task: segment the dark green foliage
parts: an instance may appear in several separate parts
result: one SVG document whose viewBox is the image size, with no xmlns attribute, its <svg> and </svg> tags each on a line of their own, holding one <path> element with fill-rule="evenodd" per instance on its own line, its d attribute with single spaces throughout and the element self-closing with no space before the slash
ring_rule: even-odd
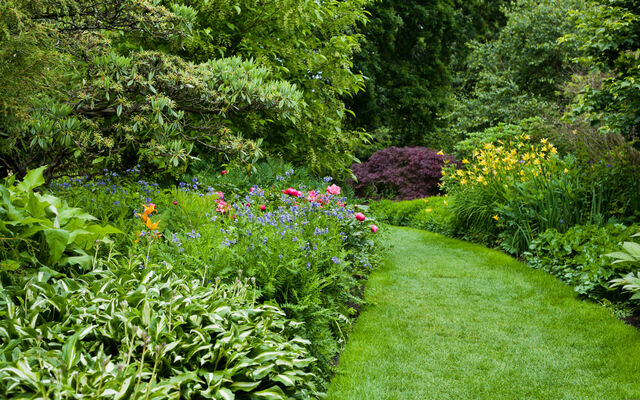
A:
<svg viewBox="0 0 640 400">
<path fill-rule="evenodd" d="M 58 268 L 76 265 L 85 270 L 92 266 L 91 250 L 97 241 L 109 242 L 108 234 L 121 234 L 122 232 L 110 225 L 102 226 L 92 222 L 97 219 L 80 208 L 70 208 L 66 202 L 56 197 L 33 191 L 44 183 L 43 167 L 29 172 L 21 182 L 15 183 L 15 176 L 5 179 L 5 183 L 0 185 L 0 272 L 17 270 L 21 274 L 25 268 L 47 265 L 52 268 Z"/>
<path fill-rule="evenodd" d="M 77 276 L 73 279 L 44 267 L 18 285 L 1 287 L 0 296 L 0 396 L 7 398 L 70 398 L 80 396 L 87 398 L 148 399 L 233 398 L 234 394 L 250 399 L 314 399 L 318 394 L 313 383 L 313 375 L 305 371 L 314 361 L 305 349 L 309 343 L 293 335 L 298 324 L 287 319 L 276 306 L 255 305 L 253 291 L 247 279 L 232 285 L 202 284 L 201 280 L 184 280 L 169 269 L 156 265 L 140 270 L 140 259 L 109 262 L 85 275 Z"/>
<path fill-rule="evenodd" d="M 219 164 L 234 161 L 252 165 L 266 153 L 298 163 L 308 162 L 315 171 L 341 171 L 353 161 L 352 148 L 363 138 L 363 132 L 343 133 L 342 122 L 346 111 L 340 97 L 360 90 L 363 78 L 350 70 L 351 55 L 358 49 L 358 35 L 347 33 L 353 24 L 364 19 L 363 2 L 319 2 L 298 0 L 269 3 L 269 11 L 255 4 L 205 3 L 161 5 L 147 0 L 88 1 L 14 0 L 0 6 L 0 32 L 3 38 L 0 54 L 9 61 L 0 66 L 0 151 L 2 167 L 23 177 L 27 170 L 47 163 L 46 181 L 66 173 L 96 173 L 105 167 L 124 169 L 140 163 L 145 170 L 178 176 L 196 156 Z M 220 13 L 208 13 L 209 6 L 224 8 Z"/>
<path fill-rule="evenodd" d="M 454 7 L 447 1 L 414 2 L 386 0 L 373 4 L 369 9 L 371 20 L 361 29 L 366 38 L 361 51 L 354 59 L 355 68 L 359 69 L 367 78 L 365 91 L 358 94 L 348 103 L 356 114 L 354 125 L 373 132 L 380 129 L 390 129 L 392 136 L 391 145 L 426 145 L 430 147 L 441 147 L 445 139 L 433 135 L 438 123 L 438 114 L 446 107 L 451 77 L 449 66 L 454 35 Z"/>
<path fill-rule="evenodd" d="M 583 1 L 571 0 L 554 1 L 550 0 L 541 1 L 519 0 L 506 10 L 507 22 L 495 39 L 485 43 L 472 42 L 473 50 L 469 57 L 466 90 L 460 92 L 454 104 L 453 111 L 449 117 L 449 133 L 463 139 L 468 132 L 480 131 L 500 123 L 514 123 L 521 119 L 537 116 L 554 118 L 558 116 L 564 99 L 556 93 L 561 85 L 570 79 L 576 67 L 571 60 L 580 54 L 575 46 L 559 46 L 556 41 L 564 35 L 575 31 L 575 26 L 567 17 L 569 11 L 585 9 Z"/>
<path fill-rule="evenodd" d="M 576 292 L 580 294 L 596 300 L 604 298 L 612 300 L 622 300 L 629 298 L 618 290 L 614 291 L 609 290 L 609 281 L 632 270 L 634 266 L 627 264 L 612 264 L 613 260 L 605 255 L 619 249 L 619 243 L 628 239 L 639 230 L 638 226 L 626 226 L 618 224 L 611 224 L 600 227 L 593 225 L 577 225 L 570 228 L 563 233 L 559 232 L 555 229 L 550 229 L 542 233 L 532 241 L 529 252 L 524 253 L 528 263 L 536 268 L 540 268 L 555 275 L 575 288 Z"/>
<path fill-rule="evenodd" d="M 587 68 L 591 68 L 601 78 L 593 84 L 587 85 L 578 95 L 573 105 L 572 113 L 573 117 L 586 117 L 591 123 L 600 127 L 602 131 L 619 133 L 631 139 L 637 139 L 640 122 L 640 35 L 640 4 L 634 0 L 616 0 L 604 1 L 589 1 L 590 6 L 581 13 L 574 13 L 572 19 L 577 25 L 577 30 L 565 36 L 563 40 L 573 45 L 579 46 L 584 53 L 580 60 Z"/>
</svg>

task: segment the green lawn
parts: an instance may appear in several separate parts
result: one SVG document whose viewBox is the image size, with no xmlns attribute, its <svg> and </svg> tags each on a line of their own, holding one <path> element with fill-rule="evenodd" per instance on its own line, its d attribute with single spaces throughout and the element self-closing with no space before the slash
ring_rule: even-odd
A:
<svg viewBox="0 0 640 400">
<path fill-rule="evenodd" d="M 577 299 L 572 290 L 550 275 L 532 269 L 501 253 L 475 245 L 408 228 L 391 228 L 390 242 L 394 246 L 385 266 L 373 274 L 368 284 L 366 298 L 371 304 L 363 309 L 339 363 L 338 371 L 331 384 L 328 398 L 332 400 L 425 399 L 640 399 L 640 332 L 616 319 L 603 307 Z"/>
</svg>

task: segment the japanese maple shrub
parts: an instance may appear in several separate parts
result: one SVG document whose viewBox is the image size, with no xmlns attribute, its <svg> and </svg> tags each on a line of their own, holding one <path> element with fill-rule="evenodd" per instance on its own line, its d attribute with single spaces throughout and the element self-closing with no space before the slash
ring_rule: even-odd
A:
<svg viewBox="0 0 640 400">
<path fill-rule="evenodd" d="M 442 175 L 441 171 L 443 166 L 450 163 L 458 164 L 454 157 L 425 147 L 391 147 L 375 152 L 367 162 L 360 164 L 354 164 L 351 168 L 358 181 L 351 182 L 358 197 L 381 198 L 389 198 L 407 200 L 426 197 L 438 194 L 439 190 L 439 182 Z"/>
</svg>

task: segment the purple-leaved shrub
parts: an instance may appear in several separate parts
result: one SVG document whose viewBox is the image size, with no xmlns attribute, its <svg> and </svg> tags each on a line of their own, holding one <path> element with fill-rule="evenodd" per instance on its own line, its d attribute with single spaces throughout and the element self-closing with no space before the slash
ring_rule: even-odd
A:
<svg viewBox="0 0 640 400">
<path fill-rule="evenodd" d="M 366 163 L 354 164 L 351 168 L 358 181 L 351 181 L 357 196 L 369 198 L 388 198 L 400 200 L 408 200 L 427 197 L 438 194 L 439 188 L 438 184 L 442 175 L 442 167 L 447 163 L 461 164 L 455 160 L 453 156 L 424 147 L 390 147 L 374 153 Z"/>
</svg>

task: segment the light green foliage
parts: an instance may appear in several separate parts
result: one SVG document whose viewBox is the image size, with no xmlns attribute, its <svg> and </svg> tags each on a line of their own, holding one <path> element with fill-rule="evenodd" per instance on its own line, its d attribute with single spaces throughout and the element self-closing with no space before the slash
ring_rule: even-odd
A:
<svg viewBox="0 0 640 400">
<path fill-rule="evenodd" d="M 523 131 L 517 126 L 500 127 L 488 129 L 487 140 L 499 135 L 501 139 L 485 142 L 480 150 L 474 150 L 473 157 L 465 169 L 457 170 L 453 167 L 446 170 L 444 183 L 450 196 L 454 198 L 453 213 L 456 232 L 466 238 L 489 244 L 498 244 L 511 254 L 519 254 L 527 250 L 532 240 L 540 233 L 550 228 L 554 228 L 562 232 L 575 224 L 593 224 L 600 225 L 610 221 L 633 221 L 640 204 L 637 180 L 633 178 L 637 167 L 624 156 L 619 157 L 612 151 L 608 160 L 581 160 L 571 155 L 561 156 L 546 138 L 537 140 L 523 133 L 515 137 L 511 133 Z M 475 137 L 470 140 L 483 140 Z"/>
<path fill-rule="evenodd" d="M 216 57 L 240 56 L 245 59 L 251 58 L 271 69 L 276 77 L 295 84 L 303 94 L 303 111 L 296 121 L 276 120 L 271 126 L 263 127 L 250 121 L 237 121 L 246 138 L 263 138 L 265 151 L 297 164 L 306 164 L 316 171 L 341 171 L 352 162 L 352 148 L 361 142 L 364 133 L 345 130 L 342 123 L 347 113 L 342 99 L 358 92 L 363 86 L 363 78 L 352 64 L 352 56 L 359 48 L 360 35 L 354 32 L 355 23 L 364 23 L 367 16 L 363 8 L 370 0 L 342 1 L 287 0 L 260 2 L 253 0 L 217 1 L 183 0 L 182 4 L 188 5 L 198 12 L 193 38 L 185 42 L 184 56 L 190 60 L 202 61 Z"/>
<path fill-rule="evenodd" d="M 640 334 L 634 327 L 626 325 L 601 306 L 578 300 L 573 291 L 548 274 L 534 270 L 499 252 L 425 232 L 402 228 L 391 228 L 390 242 L 394 247 L 384 267 L 371 275 L 366 297 L 372 305 L 364 308 L 339 364 L 328 394 L 330 400 L 451 399 L 533 399 L 596 400 L 622 398 L 637 398 L 640 394 L 637 378 L 640 373 Z"/>
<path fill-rule="evenodd" d="M 458 138 L 464 138 L 466 133 L 483 130 L 500 122 L 513 123 L 521 119 L 537 116 L 557 117 L 563 99 L 556 92 L 560 85 L 567 81 L 576 68 L 572 61 L 579 53 L 575 46 L 559 46 L 556 39 L 575 30 L 573 23 L 566 18 L 570 10 L 581 10 L 585 8 L 583 1 L 571 0 L 554 1 L 550 0 L 541 1 L 521 0 L 506 9 L 507 24 L 500 31 L 497 38 L 486 43 L 472 42 L 473 51 L 469 57 L 467 80 L 468 93 L 461 92 L 455 102 L 453 111 L 449 117 L 451 134 Z"/>
<path fill-rule="evenodd" d="M 601 1 L 589 1 L 590 6 L 580 13 L 576 12 L 572 14 L 573 20 L 577 25 L 577 30 L 562 37 L 563 41 L 579 47 L 585 54 L 578 60 L 586 66 L 606 75 L 595 85 L 588 85 L 576 96 L 571 113 L 573 117 L 586 117 L 591 123 L 600 127 L 603 132 L 616 132 L 630 138 L 637 138 L 640 121 L 640 35 L 640 7 L 637 1 L 631 0 Z"/>
<path fill-rule="evenodd" d="M 4 316 L 0 324 L 0 396 L 7 398 L 71 398 L 79 396 L 91 399 L 186 399 L 193 398 L 230 399 L 243 397 L 253 399 L 313 399 L 319 395 L 312 382 L 313 375 L 305 371 L 314 361 L 305 349 L 308 343 L 293 334 L 298 324 L 285 318 L 281 310 L 274 306 L 254 304 L 253 290 L 247 279 L 231 285 L 216 284 L 205 285 L 199 280 L 184 280 L 169 269 L 154 265 L 142 270 L 138 266 L 141 260 L 134 258 L 117 262 L 112 261 L 88 274 L 71 279 L 47 268 L 25 278 L 21 285 L 2 287 L 0 298 L 0 313 Z"/>
<path fill-rule="evenodd" d="M 109 234 L 123 233 L 109 225 L 102 226 L 92 222 L 97 219 L 79 208 L 71 208 L 62 200 L 48 194 L 43 194 L 33 191 L 45 182 L 42 175 L 44 167 L 28 172 L 23 181 L 16 183 L 15 176 L 5 179 L 5 183 L 0 185 L 0 271 L 20 269 L 26 267 L 37 267 L 46 265 L 52 268 L 77 265 L 84 269 L 90 268 L 92 261 L 90 251 L 98 240 L 106 241 Z"/>
<path fill-rule="evenodd" d="M 44 175 L 47 181 L 66 172 L 90 172 L 106 167 L 130 167 L 139 162 L 158 173 L 182 170 L 195 155 L 212 154 L 222 162 L 231 159 L 252 163 L 262 155 L 260 144 L 267 135 L 264 126 L 276 120 L 284 124 L 297 124 L 303 117 L 304 93 L 294 79 L 283 80 L 277 68 L 250 58 L 230 57 L 191 62 L 167 53 L 190 28 L 196 11 L 186 6 L 173 6 L 173 10 L 141 0 L 119 0 L 88 14 L 87 9 L 96 6 L 90 2 L 64 2 L 56 12 L 47 12 L 48 3 L 13 1 L 1 13 L 7 39 L 0 48 L 11 62 L 3 67 L 4 76 L 10 84 L 0 86 L 3 102 L 0 118 L 0 139 L 3 167 L 24 177 L 28 168 L 44 164 L 50 166 Z M 13 51 L 13 47 L 26 46 L 29 39 L 35 53 L 46 59 L 41 68 L 29 54 Z M 15 85 L 21 69 L 26 67 L 32 62 L 36 71 L 27 77 L 25 90 Z M 39 40 L 54 36 L 56 41 Z M 146 45 L 140 38 L 150 39 Z"/>
<path fill-rule="evenodd" d="M 454 229 L 452 221 L 452 198 L 448 196 L 433 196 L 428 198 L 397 202 L 389 200 L 384 200 L 373 202 L 369 205 L 370 211 L 381 221 L 394 225 L 411 227 L 425 230 L 450 236 L 454 235 Z"/>
<path fill-rule="evenodd" d="M 612 264 L 610 259 L 605 254 L 619 248 L 619 243 L 628 239 L 638 230 L 636 226 L 627 227 L 620 224 L 610 224 L 600 227 L 593 225 L 580 225 L 572 226 L 564 232 L 554 229 L 550 229 L 539 234 L 532 242 L 529 251 L 524 253 L 527 262 L 534 267 L 542 269 L 555 275 L 574 288 L 577 293 L 595 300 L 606 299 L 618 301 L 628 298 L 618 290 L 611 291 L 609 282 L 612 278 L 634 270 L 633 265 Z"/>
<path fill-rule="evenodd" d="M 465 139 L 457 142 L 454 147 L 457 159 L 472 159 L 474 151 L 482 147 L 483 144 L 488 143 L 496 144 L 500 141 L 508 141 L 513 140 L 521 135 L 528 135 L 538 140 L 553 135 L 555 127 L 550 124 L 539 117 L 531 117 L 512 124 L 503 123 L 499 123 L 495 126 L 491 127 L 479 132 L 472 132 L 467 134 Z"/>
<path fill-rule="evenodd" d="M 635 242 L 629 241 L 623 243 L 621 251 L 606 254 L 606 256 L 614 259 L 613 264 L 617 264 L 624 263 L 631 269 L 635 271 L 630 273 L 622 278 L 615 279 L 610 282 L 612 287 L 616 287 L 620 286 L 623 290 L 633 294 L 630 300 L 640 300 L 640 245 Z M 639 237 L 640 234 L 636 234 L 631 237 Z"/>
</svg>

